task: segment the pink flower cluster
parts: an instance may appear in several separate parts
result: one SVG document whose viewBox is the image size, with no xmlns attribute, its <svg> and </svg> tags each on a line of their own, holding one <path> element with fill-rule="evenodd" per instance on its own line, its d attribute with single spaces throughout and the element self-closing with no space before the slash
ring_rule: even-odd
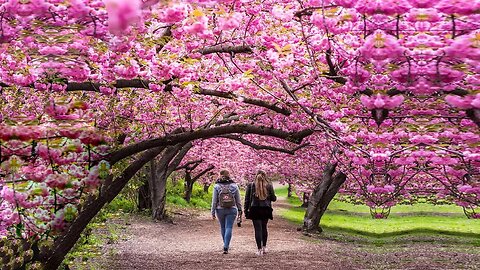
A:
<svg viewBox="0 0 480 270">
<path fill-rule="evenodd" d="M 403 103 L 404 99 L 403 95 L 396 95 L 392 97 L 386 96 L 379 94 L 376 95 L 371 97 L 364 95 L 363 94 L 360 98 L 361 101 L 364 106 L 368 109 L 382 109 L 380 108 L 391 110 L 397 107 L 401 104 Z"/>
</svg>

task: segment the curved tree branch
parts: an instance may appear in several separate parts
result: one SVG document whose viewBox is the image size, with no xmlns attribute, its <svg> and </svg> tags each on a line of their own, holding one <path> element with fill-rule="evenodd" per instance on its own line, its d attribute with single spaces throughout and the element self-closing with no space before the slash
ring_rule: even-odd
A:
<svg viewBox="0 0 480 270">
<path fill-rule="evenodd" d="M 200 53 L 204 55 L 215 53 L 234 53 L 232 54 L 241 53 L 246 53 L 250 54 L 253 53 L 252 49 L 250 46 L 246 45 L 233 46 L 233 45 L 220 44 L 220 45 L 209 46 L 199 50 L 199 54 Z"/>
<path fill-rule="evenodd" d="M 107 159 L 112 165 L 126 157 L 136 154 L 148 149 L 163 146 L 174 145 L 181 142 L 194 141 L 192 140 L 212 138 L 217 136 L 229 134 L 233 133 L 254 134 L 275 137 L 299 144 L 306 137 L 313 134 L 313 130 L 307 129 L 297 132 L 289 132 L 282 130 L 263 126 L 259 126 L 244 124 L 237 124 L 235 125 L 223 126 L 184 132 L 176 134 L 169 134 L 160 138 L 147 140 L 134 144 L 125 147 L 110 154 Z"/>
<path fill-rule="evenodd" d="M 66 232 L 56 239 L 53 247 L 53 251 L 45 258 L 43 258 L 46 264 L 46 269 L 56 269 L 61 263 L 68 252 L 80 237 L 81 233 L 88 224 L 95 216 L 105 204 L 113 200 L 133 176 L 139 170 L 148 162 L 161 153 L 166 147 L 158 147 L 149 150 L 144 153 L 136 160 L 132 163 L 113 181 L 107 186 L 103 188 L 107 189 L 97 197 L 90 197 L 89 202 L 84 205 L 77 218 L 71 224 Z M 112 176 L 109 177 L 111 180 Z"/>
<path fill-rule="evenodd" d="M 192 167 L 197 166 L 204 161 L 202 160 L 204 159 L 197 159 L 199 160 L 190 161 L 181 166 L 176 167 L 175 170 L 179 170 L 184 169 L 193 170 Z"/>
<path fill-rule="evenodd" d="M 332 60 L 332 53 L 331 49 L 329 49 L 325 52 L 326 60 L 326 61 L 329 67 L 329 72 L 326 74 L 324 75 L 327 75 L 326 78 L 330 79 L 340 84 L 344 85 L 347 81 L 347 79 L 338 75 L 338 68 L 336 67 L 335 66 Z"/>
<path fill-rule="evenodd" d="M 204 175 L 208 172 L 214 169 L 215 167 L 215 166 L 210 164 L 207 168 L 202 171 L 194 177 L 192 179 L 193 183 L 194 182 Z"/>
<path fill-rule="evenodd" d="M 200 94 L 220 97 L 228 99 L 242 99 L 242 102 L 249 104 L 258 106 L 263 107 L 284 115 L 289 116 L 291 113 L 291 111 L 287 109 L 276 106 L 275 104 L 271 104 L 265 101 L 257 99 L 253 99 L 237 95 L 231 92 L 225 92 L 200 88 L 199 88 L 197 93 Z"/>
<path fill-rule="evenodd" d="M 239 136 L 233 135 L 223 135 L 222 138 L 226 138 L 238 141 L 245 145 L 257 150 L 264 150 L 280 152 L 292 155 L 294 155 L 296 151 L 297 151 L 302 148 L 306 147 L 310 145 L 309 143 L 302 144 L 290 150 L 288 149 L 271 146 L 257 144 L 247 140 Z"/>
</svg>

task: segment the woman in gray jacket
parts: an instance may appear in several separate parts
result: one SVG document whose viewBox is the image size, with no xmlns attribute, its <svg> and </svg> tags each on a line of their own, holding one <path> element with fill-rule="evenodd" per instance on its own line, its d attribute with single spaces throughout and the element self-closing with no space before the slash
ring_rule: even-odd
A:
<svg viewBox="0 0 480 270">
<path fill-rule="evenodd" d="M 211 212 L 213 220 L 217 217 L 221 228 L 221 233 L 223 241 L 223 254 L 228 254 L 229 247 L 232 236 L 233 225 L 237 216 L 242 216 L 242 205 L 238 186 L 234 182 L 230 177 L 228 170 L 220 170 L 220 177 L 214 186 L 212 201 Z"/>
</svg>

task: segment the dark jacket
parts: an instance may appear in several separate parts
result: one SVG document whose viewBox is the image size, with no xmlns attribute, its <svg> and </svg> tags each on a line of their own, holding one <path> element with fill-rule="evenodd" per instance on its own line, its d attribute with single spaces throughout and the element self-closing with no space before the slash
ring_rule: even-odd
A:
<svg viewBox="0 0 480 270">
<path fill-rule="evenodd" d="M 255 195 L 255 184 L 253 183 L 249 183 L 246 190 L 245 199 L 244 209 L 245 209 L 244 213 L 248 213 L 252 207 L 267 207 L 272 208 L 272 206 L 271 202 L 273 202 L 277 200 L 277 198 L 274 191 L 273 187 L 270 183 L 267 187 L 267 191 L 268 191 L 267 197 L 265 200 L 261 200 L 256 196 Z"/>
<path fill-rule="evenodd" d="M 235 182 L 231 179 L 232 178 L 222 176 L 221 178 L 217 179 L 216 183 L 220 183 L 225 184 L 230 183 L 228 184 L 233 183 Z"/>
</svg>

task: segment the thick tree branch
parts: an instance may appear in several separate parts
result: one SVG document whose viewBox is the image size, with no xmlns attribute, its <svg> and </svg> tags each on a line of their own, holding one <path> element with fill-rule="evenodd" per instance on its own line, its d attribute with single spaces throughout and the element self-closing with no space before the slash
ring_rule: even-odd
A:
<svg viewBox="0 0 480 270">
<path fill-rule="evenodd" d="M 225 92 L 200 88 L 199 88 L 197 93 L 205 95 L 214 96 L 220 97 L 228 99 L 240 99 L 245 103 L 249 104 L 263 107 L 284 115 L 288 116 L 291 114 L 290 110 L 276 106 L 275 104 L 271 104 L 265 101 L 257 99 L 253 99 L 237 95 L 231 92 Z"/>
<path fill-rule="evenodd" d="M 322 127 L 325 131 L 330 132 L 336 136 L 337 132 L 332 128 L 326 120 L 322 119 L 319 115 L 315 113 L 305 106 L 301 104 L 298 102 L 298 98 L 290 87 L 285 80 L 281 79 L 279 80 L 282 86 L 289 96 L 302 108 L 304 112 L 308 114 L 318 125 Z"/>
<path fill-rule="evenodd" d="M 271 146 L 264 145 L 260 145 L 247 140 L 239 136 L 231 135 L 225 135 L 220 137 L 225 138 L 226 138 L 238 141 L 245 145 L 257 150 L 264 150 L 280 152 L 292 155 L 294 155 L 296 151 L 300 149 L 310 145 L 309 143 L 302 144 L 290 150 L 288 149 Z"/>
<path fill-rule="evenodd" d="M 134 79 L 127 80 L 123 79 L 120 79 L 115 81 L 116 82 L 110 85 L 118 89 L 125 88 L 139 88 L 148 89 L 150 82 L 146 80 Z M 99 87 L 106 85 L 104 84 L 89 82 L 68 82 L 66 91 L 87 91 L 100 92 Z M 164 81 L 163 84 L 169 84 L 172 80 L 171 78 L 170 80 Z"/>
<path fill-rule="evenodd" d="M 181 166 L 176 167 L 175 170 L 187 169 L 191 170 L 192 166 L 198 165 L 197 166 L 204 161 L 202 160 L 204 159 L 197 159 L 199 160 L 190 161 Z"/>
<path fill-rule="evenodd" d="M 222 45 L 217 45 L 206 47 L 198 51 L 203 55 L 205 55 L 215 53 L 229 53 L 233 54 L 240 53 L 246 53 L 250 54 L 253 53 L 252 49 L 251 47 L 247 45 L 243 45 L 235 46 L 231 45 L 221 44 Z"/>
<path fill-rule="evenodd" d="M 100 92 L 100 86 L 109 86 L 117 89 L 130 88 L 149 89 L 149 85 L 150 81 L 138 79 L 120 79 L 109 85 L 106 84 L 89 82 L 71 82 L 67 83 L 66 91 L 71 92 L 79 91 L 96 92 Z M 196 94 L 219 97 L 228 99 L 237 100 L 241 99 L 244 103 L 253 105 L 263 107 L 281 114 L 288 116 L 291 114 L 291 111 L 285 108 L 280 107 L 263 100 L 239 96 L 231 92 L 224 92 L 199 88 Z M 171 77 L 171 79 L 160 82 L 165 85 L 165 92 L 171 91 L 173 85 L 170 83 L 175 79 Z M 9 85 L 0 82 L 0 87 L 10 87 Z"/>
<path fill-rule="evenodd" d="M 124 158 L 154 147 L 163 146 L 174 145 L 181 142 L 186 142 L 201 139 L 213 138 L 214 137 L 233 133 L 254 134 L 275 137 L 299 144 L 306 137 L 313 134 L 313 130 L 307 129 L 297 132 L 287 132 L 283 130 L 261 126 L 257 126 L 245 124 L 237 124 L 235 125 L 223 126 L 184 132 L 177 134 L 170 134 L 160 138 L 147 140 L 127 146 L 110 154 L 107 159 L 112 165 Z"/>
<path fill-rule="evenodd" d="M 68 252 L 80 237 L 81 233 L 88 224 L 91 221 L 104 205 L 114 199 L 117 195 L 134 175 L 148 162 L 154 158 L 163 151 L 166 147 L 158 147 L 145 152 L 139 158 L 133 162 L 110 184 L 105 187 L 105 192 L 101 193 L 97 198 L 93 197 L 90 197 L 88 203 L 82 207 L 77 218 L 70 225 L 67 231 L 54 241 L 53 251 L 43 259 L 46 265 L 46 269 L 53 270 L 59 266 Z"/>
<path fill-rule="evenodd" d="M 343 85 L 347 82 L 347 79 L 338 75 L 338 71 L 334 64 L 332 60 L 332 53 L 331 49 L 328 49 L 325 54 L 326 56 L 326 60 L 329 67 L 329 72 L 326 74 L 324 75 L 328 75 L 325 77 L 334 81 Z"/>
<path fill-rule="evenodd" d="M 193 147 L 193 143 L 191 142 L 186 143 L 177 154 L 173 160 L 172 160 L 168 166 L 166 175 L 169 176 L 181 162 L 190 149 Z"/>
<path fill-rule="evenodd" d="M 275 105 L 259 99 L 255 99 L 244 97 L 239 96 L 231 92 L 224 92 L 200 88 L 194 93 L 202 95 L 213 96 L 229 99 L 243 99 L 243 102 L 249 104 L 263 107 L 284 115 L 288 116 L 292 113 L 288 109 L 282 108 Z M 149 81 L 145 80 L 136 79 L 126 80 L 120 79 L 110 86 L 120 89 L 123 88 L 138 88 L 149 89 Z M 76 82 L 72 82 L 67 84 L 67 91 L 89 91 L 100 92 L 99 88 L 103 85 L 99 83 L 85 82 L 78 83 Z M 166 85 L 171 87 L 170 83 L 174 80 L 169 78 L 169 80 L 163 81 L 162 84 Z M 165 91 L 169 91 L 167 88 Z"/>
<path fill-rule="evenodd" d="M 208 167 L 202 171 L 194 177 L 192 179 L 193 182 L 197 181 L 197 180 L 208 172 L 214 169 L 215 167 L 215 166 L 210 164 L 209 167 Z"/>
</svg>

